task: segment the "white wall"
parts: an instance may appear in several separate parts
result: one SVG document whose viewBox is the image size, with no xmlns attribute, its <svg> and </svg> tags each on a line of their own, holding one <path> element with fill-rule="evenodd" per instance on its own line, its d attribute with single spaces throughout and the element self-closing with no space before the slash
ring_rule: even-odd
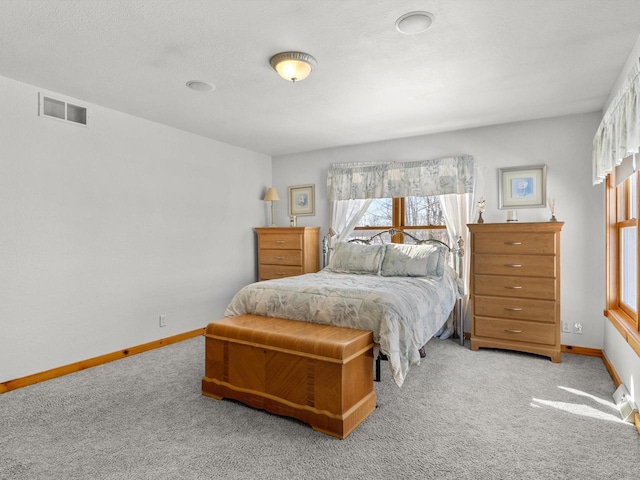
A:
<svg viewBox="0 0 640 480">
<path fill-rule="evenodd" d="M 561 263 L 562 279 L 561 314 L 564 321 L 583 323 L 583 335 L 562 333 L 562 344 L 601 349 L 603 345 L 604 263 L 603 189 L 592 186 L 591 161 L 591 142 L 601 116 L 599 112 L 586 114 L 507 124 L 411 138 L 322 150 L 294 155 L 273 158 L 273 176 L 277 190 L 284 192 L 292 185 L 311 183 L 316 184 L 316 217 L 300 217 L 299 225 L 317 225 L 322 227 L 321 235 L 327 234 L 329 220 L 326 180 L 329 164 L 365 161 L 404 161 L 421 160 L 460 154 L 472 154 L 480 166 L 484 177 L 482 191 L 488 206 L 485 216 L 486 222 L 505 222 L 506 212 L 498 209 L 497 168 L 541 164 L 547 164 L 547 195 L 557 199 L 557 218 L 565 223 L 561 236 Z M 547 221 L 550 217 L 549 209 L 520 209 L 518 213 L 520 221 Z M 286 201 L 277 207 L 277 224 L 288 225 Z"/>
<path fill-rule="evenodd" d="M 0 381 L 10 380 L 205 326 L 208 322 L 221 317 L 233 293 L 247 283 L 255 281 L 255 244 L 253 226 L 266 224 L 268 211 L 261 198 L 271 181 L 271 158 L 91 104 L 88 128 L 37 116 L 38 89 L 0 76 L 0 259 Z M 159 314 L 167 314 L 167 327 L 159 328 Z"/>
<path fill-rule="evenodd" d="M 603 321 L 605 325 L 604 336 L 604 352 L 620 378 L 634 398 L 636 404 L 640 404 L 640 358 L 608 320 L 604 317 Z M 607 108 L 616 96 L 619 90 L 626 81 L 629 73 L 640 57 L 640 37 L 639 37 L 627 61 L 625 66 L 611 92 L 607 104 Z"/>
</svg>

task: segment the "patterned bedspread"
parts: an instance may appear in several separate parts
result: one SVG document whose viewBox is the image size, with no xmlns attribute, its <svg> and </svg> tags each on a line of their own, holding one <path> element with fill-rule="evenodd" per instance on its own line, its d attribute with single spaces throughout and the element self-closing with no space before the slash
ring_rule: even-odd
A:
<svg viewBox="0 0 640 480">
<path fill-rule="evenodd" d="M 459 295 L 459 283 L 452 269 L 447 268 L 443 277 L 391 277 L 335 273 L 325 270 L 316 273 L 254 283 L 246 286 L 236 294 L 227 308 L 224 316 L 233 316 L 247 313 L 356 328 L 373 331 L 374 341 L 388 358 L 391 371 L 397 385 L 401 386 L 411 366 L 420 363 L 419 348 L 427 343 L 446 321 Z"/>
</svg>

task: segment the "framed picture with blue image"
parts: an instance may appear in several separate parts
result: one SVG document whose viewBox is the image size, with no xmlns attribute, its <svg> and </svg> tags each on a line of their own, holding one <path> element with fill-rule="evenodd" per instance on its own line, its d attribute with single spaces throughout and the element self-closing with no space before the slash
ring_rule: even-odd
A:
<svg viewBox="0 0 640 480">
<path fill-rule="evenodd" d="M 499 209 L 534 208 L 546 207 L 546 165 L 534 165 L 532 166 L 501 168 L 498 172 Z"/>
<path fill-rule="evenodd" d="M 307 184 L 309 185 L 288 186 L 289 200 L 289 216 L 311 216 L 315 215 L 315 188 L 314 184 Z"/>
</svg>

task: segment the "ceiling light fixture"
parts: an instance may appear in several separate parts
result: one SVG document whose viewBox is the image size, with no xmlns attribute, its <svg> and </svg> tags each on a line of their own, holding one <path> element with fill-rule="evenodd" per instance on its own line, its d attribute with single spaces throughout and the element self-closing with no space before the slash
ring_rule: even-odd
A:
<svg viewBox="0 0 640 480">
<path fill-rule="evenodd" d="M 186 83 L 186 86 L 191 89 L 198 92 L 205 92 L 212 91 L 215 87 L 211 84 L 206 82 L 195 80 L 191 80 Z"/>
<path fill-rule="evenodd" d="M 301 81 L 308 77 L 314 67 L 318 65 L 314 57 L 306 53 L 290 51 L 279 53 L 270 58 L 270 65 L 277 71 L 280 76 L 286 80 L 293 82 Z"/>
<path fill-rule="evenodd" d="M 434 20 L 434 15 L 425 11 L 414 11 L 403 15 L 396 20 L 396 27 L 399 32 L 406 34 L 417 34 L 425 31 L 430 27 Z"/>
</svg>

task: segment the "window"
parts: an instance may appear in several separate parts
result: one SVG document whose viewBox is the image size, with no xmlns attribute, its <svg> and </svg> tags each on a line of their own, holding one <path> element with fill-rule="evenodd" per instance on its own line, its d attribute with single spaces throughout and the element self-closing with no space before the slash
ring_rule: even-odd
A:
<svg viewBox="0 0 640 480">
<path fill-rule="evenodd" d="M 637 326 L 637 209 L 637 174 L 633 174 L 616 187 L 616 228 L 619 245 L 617 259 L 618 281 L 619 287 L 617 293 L 617 306 L 627 314 Z"/>
<path fill-rule="evenodd" d="M 639 281 L 638 274 L 638 215 L 640 198 L 638 190 L 638 172 L 633 173 L 624 180 L 616 183 L 614 171 L 607 179 L 606 198 L 607 224 L 607 267 L 608 275 L 606 315 L 629 342 L 629 337 L 634 338 L 634 343 L 640 341 L 640 331 L 638 321 L 638 300 L 639 296 L 638 285 Z"/>
<path fill-rule="evenodd" d="M 367 238 L 379 231 L 395 228 L 404 230 L 421 239 L 434 238 L 448 243 L 448 240 L 445 223 L 438 196 L 420 197 L 386 198 L 374 199 L 369 208 L 351 234 L 350 238 Z M 400 233 L 391 240 L 396 243 L 402 243 L 403 239 Z"/>
</svg>

